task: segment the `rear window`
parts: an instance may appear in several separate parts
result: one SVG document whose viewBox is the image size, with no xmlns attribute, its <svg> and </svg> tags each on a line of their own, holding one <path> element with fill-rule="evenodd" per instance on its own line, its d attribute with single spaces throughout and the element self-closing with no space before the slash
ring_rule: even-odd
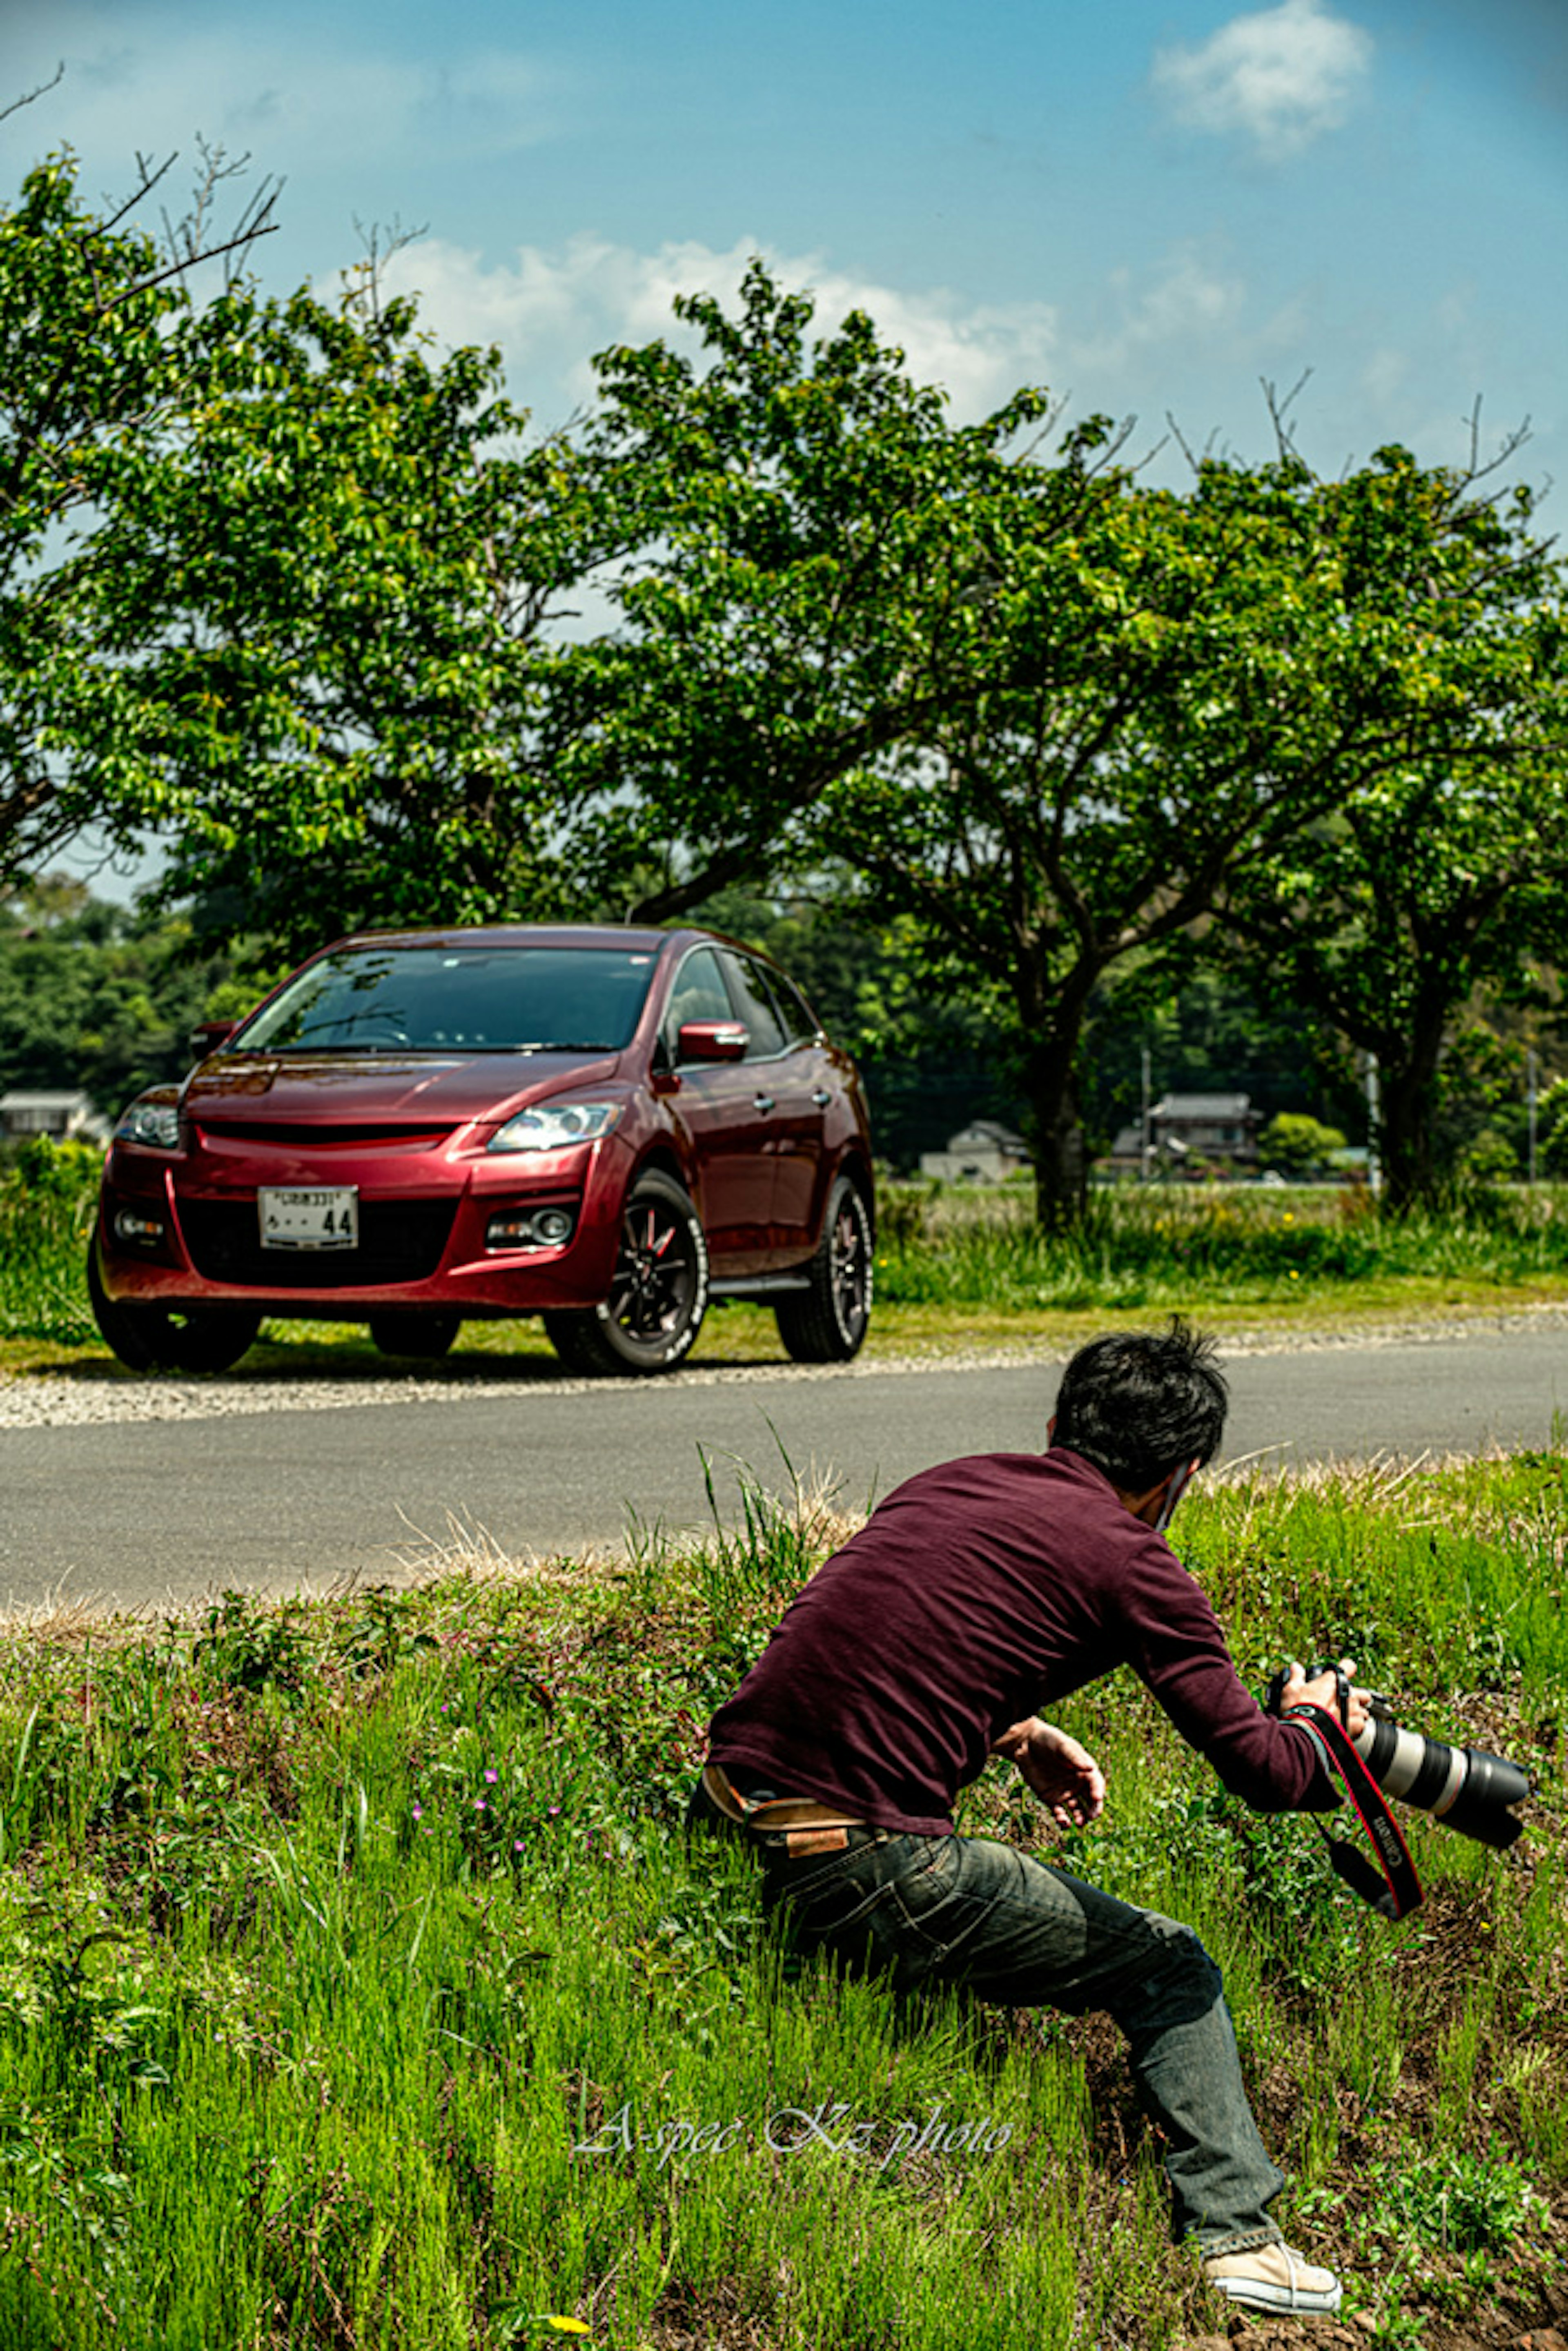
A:
<svg viewBox="0 0 1568 2351">
<path fill-rule="evenodd" d="M 619 1050 L 630 1041 L 643 1006 L 656 958 L 653 952 L 602 947 L 511 946 L 355 947 L 323 957 L 298 974 L 235 1039 L 228 1050 L 237 1051 L 316 1050 L 340 1054 Z"/>
</svg>

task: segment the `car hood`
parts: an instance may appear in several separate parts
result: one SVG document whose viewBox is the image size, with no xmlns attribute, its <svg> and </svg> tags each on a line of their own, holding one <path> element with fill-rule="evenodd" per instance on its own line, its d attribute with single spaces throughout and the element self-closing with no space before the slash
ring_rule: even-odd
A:
<svg viewBox="0 0 1568 2351">
<path fill-rule="evenodd" d="M 183 1103 L 187 1116 L 201 1123 L 351 1125 L 401 1120 L 434 1127 L 499 1119 L 537 1100 L 581 1084 L 604 1084 L 617 1077 L 620 1054 L 556 1052 L 445 1058 L 426 1054 L 359 1056 L 312 1054 L 214 1055 L 198 1066 L 187 1082 Z"/>
</svg>

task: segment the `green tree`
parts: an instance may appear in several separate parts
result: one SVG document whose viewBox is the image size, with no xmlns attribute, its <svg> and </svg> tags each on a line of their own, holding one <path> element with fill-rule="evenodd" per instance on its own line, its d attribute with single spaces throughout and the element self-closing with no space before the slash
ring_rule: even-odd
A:
<svg viewBox="0 0 1568 2351">
<path fill-rule="evenodd" d="M 848 776 L 821 803 L 824 843 L 850 844 L 865 894 L 917 918 L 936 973 L 995 992 L 1028 1104 L 1041 1222 L 1058 1224 L 1079 1213 L 1086 1177 L 1076 1082 L 1085 1018 L 1096 987 L 1121 965 L 1186 952 L 1194 926 L 1239 900 L 1239 878 L 1273 870 L 1357 787 L 1375 792 L 1426 745 L 1484 758 L 1535 738 L 1517 608 L 1490 641 L 1474 642 L 1475 583 L 1515 550 L 1508 522 L 1392 452 L 1341 482 L 1322 485 L 1288 449 L 1263 467 L 1206 462 L 1186 496 L 1148 491 L 1117 475 L 1071 535 L 1039 533 L 1031 481 L 971 510 L 994 566 L 986 626 L 967 648 L 976 668 L 923 737 Z"/>
<path fill-rule="evenodd" d="M 1389 1202 L 1396 1211 L 1439 1198 L 1457 1173 L 1443 1147 L 1443 1061 L 1472 998 L 1528 1001 L 1541 956 L 1560 961 L 1568 939 L 1568 743 L 1562 576 L 1531 529 L 1531 496 L 1523 490 L 1501 503 L 1476 495 L 1474 472 L 1419 469 L 1405 451 L 1386 451 L 1345 489 L 1366 486 L 1360 542 L 1388 629 L 1405 632 L 1413 707 L 1396 758 L 1346 769 L 1337 805 L 1227 878 L 1218 902 L 1221 926 L 1248 975 L 1274 998 L 1332 1024 L 1379 1063 L 1381 1147 Z M 1385 563 L 1383 549 L 1395 531 L 1401 560 Z"/>
<path fill-rule="evenodd" d="M 196 1019 L 222 1013 L 225 988 L 236 991 L 247 1009 L 263 990 L 242 940 L 203 953 L 194 947 L 188 916 L 156 917 L 95 901 L 81 883 L 52 877 L 25 886 L 0 904 L 0 1089 L 83 1089 L 101 1113 L 111 1116 L 147 1083 L 181 1077 L 190 1065 L 189 1033 Z"/>
<path fill-rule="evenodd" d="M 596 551 L 598 517 L 561 446 L 523 446 L 524 416 L 505 398 L 495 352 L 431 356 L 412 301 L 381 302 L 374 266 L 364 266 L 334 307 L 302 290 L 280 301 L 235 287 L 201 319 L 202 381 L 176 428 L 148 442 L 104 536 L 110 557 L 95 621 L 137 703 L 124 731 L 139 769 L 158 778 L 143 803 L 180 831 L 166 895 L 237 892 L 254 924 L 297 948 L 356 925 L 475 921 L 519 912 L 548 915 L 573 903 L 550 731 L 549 616 Z"/>
<path fill-rule="evenodd" d="M 17 201 L 0 211 L 0 887 L 16 885 L 87 823 L 132 829 L 139 806 L 123 749 L 128 681 L 104 651 L 94 611 L 103 575 L 106 520 L 142 452 L 188 395 L 193 309 L 185 275 L 200 261 L 241 254 L 269 227 L 270 193 L 261 186 L 228 236 L 211 230 L 213 196 L 230 174 L 220 156 L 209 154 L 194 202 L 166 251 L 131 220 L 170 170 L 142 168 L 128 201 L 105 214 L 80 201 L 75 159 L 59 153 L 27 172 Z"/>
<path fill-rule="evenodd" d="M 813 341 L 811 298 L 785 292 L 754 262 L 733 318 L 710 296 L 682 298 L 675 310 L 702 338 L 695 360 L 660 342 L 607 352 L 597 363 L 601 406 L 586 431 L 581 460 L 601 497 L 621 515 L 630 554 L 612 587 L 620 623 L 572 658 L 579 774 L 604 795 L 595 835 L 602 897 L 639 919 L 669 920 L 735 884 L 754 885 L 784 870 L 834 779 L 932 726 L 973 674 L 967 648 L 985 626 L 991 558 L 974 518 L 1021 475 L 1015 443 L 1044 415 L 1044 397 L 1027 391 L 977 427 L 954 427 L 937 390 L 917 384 L 862 313 Z M 1040 533 L 1066 532 L 1097 494 L 1088 455 L 1105 436 L 1098 424 L 1081 434 L 1072 465 L 1029 476 Z M 833 847 L 852 861 L 853 841 Z"/>
<path fill-rule="evenodd" d="M 1259 1134 L 1259 1161 L 1262 1166 L 1300 1181 L 1322 1173 L 1334 1154 L 1345 1149 L 1346 1138 L 1342 1130 L 1324 1124 L 1309 1114 L 1283 1112 L 1272 1117 Z"/>
</svg>

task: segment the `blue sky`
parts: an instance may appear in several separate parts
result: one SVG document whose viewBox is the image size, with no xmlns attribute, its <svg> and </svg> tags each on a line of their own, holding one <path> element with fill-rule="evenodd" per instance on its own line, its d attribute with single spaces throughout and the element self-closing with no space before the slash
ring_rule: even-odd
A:
<svg viewBox="0 0 1568 2351">
<path fill-rule="evenodd" d="M 67 63 L 62 85 L 0 126 L 5 185 L 46 145 L 73 143 L 94 192 L 124 190 L 134 150 L 187 152 L 201 131 L 287 182 L 262 269 L 278 288 L 308 276 L 324 287 L 361 249 L 355 222 L 423 229 L 393 267 L 443 340 L 500 340 L 515 395 L 552 425 L 591 392 L 591 350 L 665 331 L 675 290 L 730 287 L 754 250 L 835 314 L 858 302 L 969 415 L 1026 381 L 1047 383 L 1072 407 L 1136 413 L 1146 444 L 1173 409 L 1187 436 L 1260 455 L 1267 439 L 1258 381 L 1313 373 L 1297 412 L 1303 449 L 1327 471 L 1397 438 L 1431 461 L 1463 455 L 1463 419 L 1479 394 L 1489 434 L 1531 417 L 1531 441 L 1515 470 L 1567 476 L 1568 7 L 1551 0 L 1288 0 L 1238 9 L 1220 0 L 777 0 L 773 6 L 478 1 L 444 11 L 402 0 L 338 0 L 337 6 L 59 0 L 47 10 L 6 0 L 6 85 L 18 91 Z"/>
</svg>

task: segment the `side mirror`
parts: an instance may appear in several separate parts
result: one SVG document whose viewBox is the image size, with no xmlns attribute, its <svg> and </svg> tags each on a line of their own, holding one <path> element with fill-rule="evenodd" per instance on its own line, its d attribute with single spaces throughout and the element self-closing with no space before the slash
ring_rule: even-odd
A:
<svg viewBox="0 0 1568 2351">
<path fill-rule="evenodd" d="M 189 1033 L 189 1049 L 200 1060 L 221 1048 L 235 1034 L 240 1024 L 237 1020 L 209 1020 L 196 1024 Z"/>
<path fill-rule="evenodd" d="M 738 1021 L 686 1021 L 678 1030 L 676 1061 L 717 1063 L 739 1061 L 744 1058 L 748 1042 L 748 1029 Z"/>
</svg>

